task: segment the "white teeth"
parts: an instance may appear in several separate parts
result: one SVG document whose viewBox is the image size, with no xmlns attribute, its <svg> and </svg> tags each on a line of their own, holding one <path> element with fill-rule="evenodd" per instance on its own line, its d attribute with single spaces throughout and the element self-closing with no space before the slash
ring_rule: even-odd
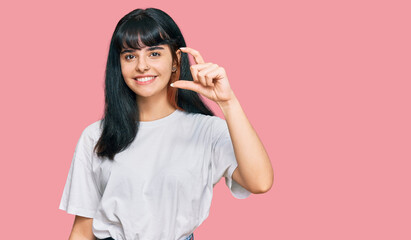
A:
<svg viewBox="0 0 411 240">
<path fill-rule="evenodd" d="M 145 82 L 153 79 L 156 77 L 145 77 L 143 78 L 136 78 L 136 80 L 140 82 Z"/>
</svg>

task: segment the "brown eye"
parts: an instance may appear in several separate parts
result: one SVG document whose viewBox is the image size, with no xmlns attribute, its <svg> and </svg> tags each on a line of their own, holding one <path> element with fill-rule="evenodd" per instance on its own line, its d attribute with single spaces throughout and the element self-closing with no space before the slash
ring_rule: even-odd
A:
<svg viewBox="0 0 411 240">
<path fill-rule="evenodd" d="M 130 60 L 131 59 L 135 57 L 132 55 L 126 55 L 125 58 L 126 60 Z"/>
<path fill-rule="evenodd" d="M 161 55 L 159 54 L 161 53 L 156 52 L 153 52 L 151 55 L 156 57 Z"/>
</svg>

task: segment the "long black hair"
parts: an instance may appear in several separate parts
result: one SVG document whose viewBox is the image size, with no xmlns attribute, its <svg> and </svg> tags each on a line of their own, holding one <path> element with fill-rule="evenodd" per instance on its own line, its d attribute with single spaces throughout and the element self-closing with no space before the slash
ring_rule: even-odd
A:
<svg viewBox="0 0 411 240">
<path fill-rule="evenodd" d="M 104 115 L 100 124 L 102 131 L 101 135 L 94 148 L 97 156 L 113 160 L 115 155 L 124 150 L 132 143 L 136 136 L 138 131 L 140 118 L 136 95 L 126 84 L 122 75 L 120 61 L 120 53 L 123 48 L 127 48 L 140 49 L 144 46 L 154 46 L 164 44 L 168 45 L 172 54 L 173 62 L 177 64 L 177 73 L 174 80 L 182 79 L 193 81 L 190 69 L 189 59 L 186 53 L 181 52 L 180 62 L 178 62 L 176 52 L 181 47 L 186 47 L 185 41 L 179 28 L 172 18 L 162 10 L 151 8 L 145 9 L 135 9 L 123 17 L 118 23 L 112 36 L 107 60 L 105 76 L 105 106 Z M 195 91 L 174 88 L 168 86 L 167 92 L 169 101 L 178 109 L 191 113 L 198 113 L 206 115 L 214 116 L 214 114 Z"/>
</svg>

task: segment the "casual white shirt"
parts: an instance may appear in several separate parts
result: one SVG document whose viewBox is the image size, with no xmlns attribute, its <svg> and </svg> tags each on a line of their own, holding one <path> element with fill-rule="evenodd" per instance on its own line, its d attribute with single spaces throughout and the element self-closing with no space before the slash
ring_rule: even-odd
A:
<svg viewBox="0 0 411 240">
<path fill-rule="evenodd" d="M 232 172 L 238 167 L 226 121 L 216 116 L 188 113 L 184 111 L 176 110 L 171 114 L 155 121 L 141 122 L 136 138 L 128 148 L 115 156 L 114 161 L 97 157 L 93 150 L 101 133 L 100 120 L 86 127 L 82 133 L 76 147 L 62 196 L 59 208 L 71 214 L 93 218 L 92 230 L 95 236 L 100 239 L 111 237 L 117 240 L 182 240 L 187 238 L 208 216 L 213 194 L 213 187 L 223 177 L 234 198 L 243 199 L 252 194 L 232 179 Z"/>
</svg>

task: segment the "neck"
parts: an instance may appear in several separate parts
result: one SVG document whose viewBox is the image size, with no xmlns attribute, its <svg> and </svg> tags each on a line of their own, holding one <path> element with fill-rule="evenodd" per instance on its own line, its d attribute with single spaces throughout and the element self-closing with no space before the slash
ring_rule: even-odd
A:
<svg viewBox="0 0 411 240">
<path fill-rule="evenodd" d="M 176 109 L 168 102 L 166 93 L 158 96 L 151 96 L 150 98 L 146 98 L 137 96 L 137 101 L 139 109 L 140 119 L 140 121 L 152 121 L 163 118 L 169 115 L 175 111 Z"/>
</svg>

